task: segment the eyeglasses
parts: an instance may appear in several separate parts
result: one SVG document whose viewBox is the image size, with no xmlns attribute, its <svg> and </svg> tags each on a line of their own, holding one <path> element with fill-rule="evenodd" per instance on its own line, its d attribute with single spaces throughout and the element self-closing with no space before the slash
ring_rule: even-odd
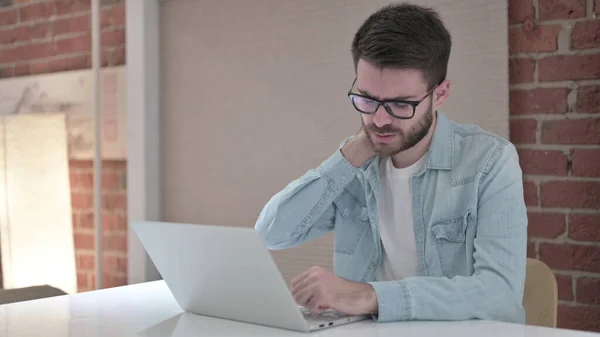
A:
<svg viewBox="0 0 600 337">
<path fill-rule="evenodd" d="M 418 105 L 423 101 L 437 88 L 439 84 L 432 89 L 423 97 L 419 100 L 415 101 L 407 100 L 389 100 L 381 101 L 371 97 L 364 95 L 353 93 L 352 90 L 357 81 L 356 77 L 348 94 L 355 109 L 362 113 L 371 115 L 376 113 L 380 106 L 383 105 L 388 114 L 397 119 L 410 119 L 414 117 Z"/>
</svg>

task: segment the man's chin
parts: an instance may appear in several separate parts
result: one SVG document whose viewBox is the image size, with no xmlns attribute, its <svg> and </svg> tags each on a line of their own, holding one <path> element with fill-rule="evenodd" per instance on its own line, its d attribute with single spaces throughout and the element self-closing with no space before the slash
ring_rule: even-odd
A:
<svg viewBox="0 0 600 337">
<path fill-rule="evenodd" d="M 375 153 L 379 156 L 384 157 L 390 156 L 395 154 L 399 151 L 396 150 L 400 147 L 396 144 L 393 145 L 389 144 L 378 144 L 372 143 L 372 148 Z"/>
</svg>

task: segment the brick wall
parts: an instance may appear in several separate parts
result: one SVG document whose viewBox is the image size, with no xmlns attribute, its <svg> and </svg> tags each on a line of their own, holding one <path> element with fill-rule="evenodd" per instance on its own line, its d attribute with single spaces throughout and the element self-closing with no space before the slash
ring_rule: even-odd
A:
<svg viewBox="0 0 600 337">
<path fill-rule="evenodd" d="M 127 237 L 126 214 L 126 163 L 122 161 L 104 161 L 102 171 L 103 236 L 104 268 L 103 288 L 127 284 Z M 74 237 L 76 256 L 78 285 L 80 291 L 95 289 L 95 240 L 93 194 L 93 161 L 69 161 L 73 215 Z"/>
<path fill-rule="evenodd" d="M 90 0 L 1 0 L 0 15 L 0 77 L 5 78 L 91 68 Z M 126 284 L 127 270 L 126 192 L 125 179 L 126 161 L 104 161 L 103 166 L 103 186 L 102 190 L 104 237 L 104 264 L 103 287 L 109 287 Z M 94 247 L 95 241 L 93 203 L 93 161 L 69 161 L 72 202 L 72 209 L 78 285 L 80 291 L 92 290 L 95 286 L 95 256 Z M 125 0 L 102 0 L 101 27 L 102 67 L 125 64 Z"/>
<path fill-rule="evenodd" d="M 519 149 L 525 182 L 525 195 L 529 210 L 529 255 L 547 263 L 555 272 L 559 287 L 558 323 L 559 327 L 600 331 L 600 0 L 510 0 L 509 5 L 510 95 L 510 137 Z"/>
</svg>

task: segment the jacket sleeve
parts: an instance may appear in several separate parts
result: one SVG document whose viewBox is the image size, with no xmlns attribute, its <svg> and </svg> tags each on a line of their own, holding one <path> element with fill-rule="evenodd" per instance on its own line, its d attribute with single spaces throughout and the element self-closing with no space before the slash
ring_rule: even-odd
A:
<svg viewBox="0 0 600 337">
<path fill-rule="evenodd" d="M 457 320 L 480 319 L 524 323 L 524 311 L 522 306 L 526 266 L 527 216 L 523 193 L 522 174 L 516 150 L 510 143 L 499 149 L 481 179 L 478 212 L 478 222 L 474 242 L 474 273 L 470 276 L 457 276 L 452 278 L 436 277 L 412 277 L 398 281 L 370 282 L 377 295 L 379 312 L 375 319 L 380 322 L 407 320 Z"/>
<path fill-rule="evenodd" d="M 355 177 L 358 169 L 352 166 L 343 156 L 339 149 L 316 168 L 310 170 L 302 176 L 288 184 L 285 188 L 271 198 L 261 211 L 255 225 L 255 229 L 266 243 L 267 248 L 272 250 L 288 248 L 296 246 L 305 241 L 317 238 L 333 230 L 335 219 L 335 206 L 333 202 L 342 193 L 344 189 Z"/>
</svg>

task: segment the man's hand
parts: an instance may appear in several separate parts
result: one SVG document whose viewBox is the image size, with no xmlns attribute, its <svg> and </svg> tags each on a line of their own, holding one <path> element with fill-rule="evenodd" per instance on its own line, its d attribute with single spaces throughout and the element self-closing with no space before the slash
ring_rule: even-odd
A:
<svg viewBox="0 0 600 337">
<path fill-rule="evenodd" d="M 375 153 L 363 127 L 362 126 L 357 135 L 353 138 L 348 141 L 341 150 L 342 154 L 351 165 L 355 167 L 359 167 L 363 165 L 366 161 L 375 155 Z"/>
<path fill-rule="evenodd" d="M 305 307 L 315 313 L 319 313 L 331 309 L 347 314 L 353 315 L 368 314 L 376 314 L 378 310 L 377 299 L 374 289 L 368 284 L 347 281 L 320 267 L 313 267 L 292 280 L 291 289 L 294 298 L 298 304 Z"/>
</svg>

